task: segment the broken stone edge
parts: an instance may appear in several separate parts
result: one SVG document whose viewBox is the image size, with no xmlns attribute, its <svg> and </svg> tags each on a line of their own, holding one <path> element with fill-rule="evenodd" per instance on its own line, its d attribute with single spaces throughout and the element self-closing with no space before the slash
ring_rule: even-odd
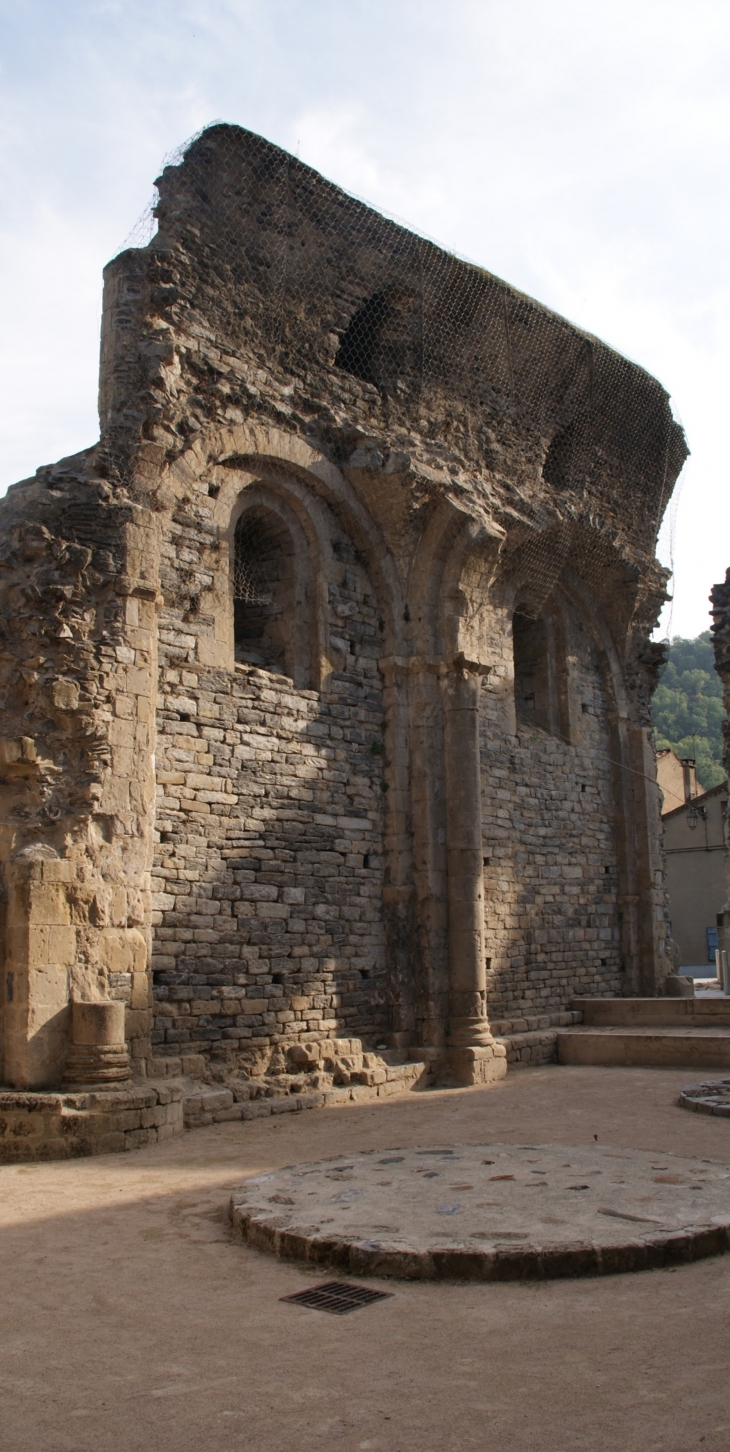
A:
<svg viewBox="0 0 730 1452">
<path fill-rule="evenodd" d="M 682 1108 L 695 1112 L 730 1118 L 730 1078 L 725 1078 L 720 1080 L 716 1080 L 687 1086 L 681 1091 L 677 1102 Z"/>
<path fill-rule="evenodd" d="M 237 1204 L 232 1196 L 228 1213 L 233 1227 L 248 1244 L 284 1259 L 358 1275 L 410 1280 L 515 1281 L 598 1276 L 667 1268 L 726 1253 L 730 1250 L 730 1221 L 721 1225 L 703 1225 L 610 1247 L 584 1242 L 562 1247 L 525 1247 L 490 1251 L 452 1247 L 431 1247 L 424 1251 L 377 1248 L 369 1243 L 279 1227 L 259 1209 Z"/>
</svg>

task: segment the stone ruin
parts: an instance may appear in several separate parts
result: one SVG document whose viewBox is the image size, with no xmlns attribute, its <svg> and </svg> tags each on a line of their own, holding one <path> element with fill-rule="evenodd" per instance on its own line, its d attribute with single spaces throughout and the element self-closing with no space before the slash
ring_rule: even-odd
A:
<svg viewBox="0 0 730 1452">
<path fill-rule="evenodd" d="M 125 249 L 105 270 L 97 444 L 10 488 L 2 509 L 1 802 L 4 1124 L 42 1102 L 56 1115 L 64 1092 L 147 1093 L 134 1133 L 168 1121 L 150 1086 L 186 1073 L 201 1082 L 320 1091 L 337 1083 L 382 1084 L 398 1058 L 453 1083 L 484 1083 L 505 1073 L 509 1036 L 569 1022 L 573 996 L 655 995 L 669 967 L 649 699 L 663 652 L 650 642 L 668 577 L 654 557 L 657 530 L 687 449 L 663 388 L 645 371 L 511 287 L 369 209 L 281 150 L 238 127 L 219 124 L 206 129 L 158 179 L 157 232 L 145 246 Z"/>
</svg>

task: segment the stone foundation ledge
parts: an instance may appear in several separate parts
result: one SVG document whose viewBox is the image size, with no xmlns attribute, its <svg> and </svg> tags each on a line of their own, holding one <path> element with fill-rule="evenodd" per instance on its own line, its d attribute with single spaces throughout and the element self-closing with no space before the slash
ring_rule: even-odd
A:
<svg viewBox="0 0 730 1452">
<path fill-rule="evenodd" d="M 243 1097 L 245 1090 L 212 1087 L 206 1084 L 193 1089 L 186 1094 L 184 1102 L 184 1121 L 186 1130 L 229 1121 L 244 1121 L 310 1109 L 340 1106 L 355 1102 L 370 1102 L 406 1092 L 430 1088 L 434 1082 L 430 1066 L 422 1062 L 409 1062 L 403 1064 L 386 1066 L 383 1081 L 373 1084 L 357 1083 L 308 1092 L 287 1094 L 282 1091 L 255 1097 Z"/>
<path fill-rule="evenodd" d="M 513 1034 L 508 1036 L 500 1036 L 494 1041 L 503 1045 L 506 1051 L 507 1062 L 508 1066 L 516 1068 L 557 1062 L 557 1029 Z"/>
<path fill-rule="evenodd" d="M 557 1037 L 559 1028 L 571 1027 L 582 1020 L 582 1013 L 574 1010 L 545 1015 L 531 1016 L 509 1020 L 496 1020 L 491 1026 L 496 1042 L 502 1044 L 506 1051 L 508 1066 L 515 1068 L 553 1063 L 557 1062 Z"/>
<path fill-rule="evenodd" d="M 130 1150 L 161 1142 L 183 1131 L 183 1087 L 174 1083 L 155 1084 L 147 1082 L 144 1086 L 137 1084 L 118 1089 L 60 1092 L 0 1090 L 0 1163 L 63 1159 Z"/>
<path fill-rule="evenodd" d="M 527 1014 L 508 1019 L 490 1019 L 490 1029 L 495 1038 L 504 1039 L 508 1037 L 552 1029 L 570 1027 L 583 1021 L 583 1011 L 565 1010 L 548 1014 Z"/>
</svg>

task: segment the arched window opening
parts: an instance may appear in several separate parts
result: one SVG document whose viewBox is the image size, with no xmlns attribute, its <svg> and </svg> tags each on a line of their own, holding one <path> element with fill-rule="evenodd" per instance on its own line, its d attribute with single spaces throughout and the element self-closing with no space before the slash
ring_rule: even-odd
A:
<svg viewBox="0 0 730 1452">
<path fill-rule="evenodd" d="M 557 726 L 553 684 L 554 678 L 553 643 L 543 617 L 533 618 L 518 607 L 515 611 L 513 621 L 514 685 L 515 707 L 518 724 L 538 726 L 547 731 L 555 731 Z"/>
<path fill-rule="evenodd" d="M 374 294 L 356 311 L 343 335 L 335 360 L 335 365 L 354 376 L 374 385 L 383 393 L 388 394 L 419 385 L 422 370 L 420 313 L 413 292 L 392 286 Z"/>
<path fill-rule="evenodd" d="M 576 426 L 572 423 L 555 435 L 548 448 L 542 470 L 544 480 L 557 488 L 566 488 L 570 486 L 573 477 L 574 457 L 576 450 Z"/>
<path fill-rule="evenodd" d="M 379 380 L 375 375 L 375 355 L 378 347 L 381 328 L 388 314 L 388 304 L 384 292 L 378 292 L 366 301 L 353 316 L 343 336 L 335 360 L 336 366 L 363 380 L 377 385 Z"/>
<path fill-rule="evenodd" d="M 278 514 L 262 507 L 254 507 L 241 514 L 235 529 L 234 608 L 235 659 L 296 678 L 297 640 L 301 627 L 296 625 L 296 564 L 294 546 L 289 530 Z"/>
</svg>

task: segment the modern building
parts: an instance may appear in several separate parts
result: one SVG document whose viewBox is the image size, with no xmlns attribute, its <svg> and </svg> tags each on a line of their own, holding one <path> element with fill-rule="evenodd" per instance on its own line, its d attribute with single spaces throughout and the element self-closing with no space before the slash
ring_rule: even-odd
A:
<svg viewBox="0 0 730 1452">
<path fill-rule="evenodd" d="M 728 894 L 726 871 L 727 848 L 725 834 L 728 805 L 728 785 L 727 780 L 710 790 L 687 796 L 686 801 L 662 813 L 667 888 L 672 936 L 678 947 L 680 968 L 692 968 L 694 976 L 714 976 L 718 937 L 717 918 L 724 908 Z M 687 778 L 695 763 L 681 762 Z"/>
</svg>

